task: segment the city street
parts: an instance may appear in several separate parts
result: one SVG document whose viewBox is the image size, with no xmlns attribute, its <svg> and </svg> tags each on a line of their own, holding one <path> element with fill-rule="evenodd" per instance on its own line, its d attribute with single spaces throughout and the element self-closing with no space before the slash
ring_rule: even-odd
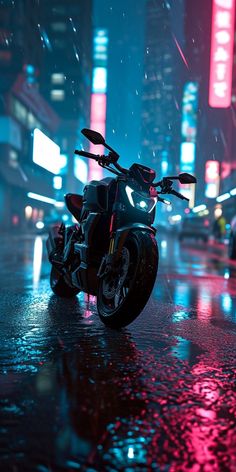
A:
<svg viewBox="0 0 236 472">
<path fill-rule="evenodd" d="M 228 260 L 226 247 L 218 245 L 206 245 L 193 241 L 181 245 L 172 235 L 157 235 L 160 252 L 159 272 L 152 296 L 140 317 L 131 325 L 118 332 L 105 327 L 96 315 L 96 298 L 80 294 L 77 298 L 69 300 L 58 299 L 50 292 L 49 281 L 50 266 L 47 261 L 44 236 L 1 236 L 0 271 L 1 276 L 0 361 L 0 468 L 2 472 L 112 471 L 186 471 L 201 472 L 236 471 L 236 386 L 235 382 L 236 354 L 236 263 Z"/>
</svg>

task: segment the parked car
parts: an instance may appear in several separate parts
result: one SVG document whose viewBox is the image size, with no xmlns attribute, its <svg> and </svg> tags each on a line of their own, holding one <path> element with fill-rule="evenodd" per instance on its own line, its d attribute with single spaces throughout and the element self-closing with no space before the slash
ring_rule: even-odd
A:
<svg viewBox="0 0 236 472">
<path fill-rule="evenodd" d="M 231 222 L 230 229 L 229 241 L 228 248 L 228 254 L 230 259 L 235 260 L 236 258 L 236 217 L 235 215 Z"/>
<path fill-rule="evenodd" d="M 205 242 L 208 242 L 210 230 L 210 223 L 208 219 L 208 218 L 196 216 L 190 216 L 183 219 L 182 222 L 179 233 L 179 241 L 183 241 L 183 240 L 188 238 L 195 239 L 200 239 Z"/>
</svg>

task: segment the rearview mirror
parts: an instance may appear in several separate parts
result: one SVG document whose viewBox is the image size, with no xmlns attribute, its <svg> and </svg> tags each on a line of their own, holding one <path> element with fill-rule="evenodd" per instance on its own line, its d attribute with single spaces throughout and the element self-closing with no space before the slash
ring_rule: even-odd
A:
<svg viewBox="0 0 236 472">
<path fill-rule="evenodd" d="M 96 145 L 103 145 L 105 144 L 105 140 L 101 134 L 93 130 L 84 128 L 84 129 L 81 130 L 81 133 L 91 142 Z"/>
<path fill-rule="evenodd" d="M 192 184 L 197 182 L 196 176 L 195 178 L 193 175 L 186 173 L 181 173 L 180 175 L 179 173 L 178 179 L 179 177 L 179 182 L 182 184 Z"/>
</svg>

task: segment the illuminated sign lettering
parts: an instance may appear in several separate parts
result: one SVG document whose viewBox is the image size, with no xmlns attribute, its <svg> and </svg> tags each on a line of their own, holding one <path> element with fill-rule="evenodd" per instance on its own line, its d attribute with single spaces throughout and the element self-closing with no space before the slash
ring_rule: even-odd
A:
<svg viewBox="0 0 236 472">
<path fill-rule="evenodd" d="M 233 53 L 234 39 L 234 26 L 235 4 L 235 0 L 213 0 L 212 24 L 211 45 L 210 73 L 209 96 L 209 106 L 217 108 L 226 108 L 230 106 L 231 102 L 232 80 Z"/>
</svg>

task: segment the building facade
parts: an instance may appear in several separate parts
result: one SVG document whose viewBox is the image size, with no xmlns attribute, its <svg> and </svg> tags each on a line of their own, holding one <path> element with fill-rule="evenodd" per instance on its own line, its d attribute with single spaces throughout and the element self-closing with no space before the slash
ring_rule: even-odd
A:
<svg viewBox="0 0 236 472">
<path fill-rule="evenodd" d="M 81 191 L 81 183 L 74 177 L 74 148 L 87 145 L 80 133 L 81 128 L 89 127 L 90 117 L 91 84 L 92 72 L 92 0 L 72 0 L 68 2 L 64 0 L 52 0 L 49 7 L 48 1 L 44 0 L 41 3 L 41 19 L 38 26 L 44 51 L 44 66 L 41 71 L 40 78 L 40 90 L 44 97 L 54 109 L 61 119 L 61 126 L 58 132 L 58 136 L 62 152 L 68 156 L 68 169 L 66 190 L 72 192 Z"/>
<path fill-rule="evenodd" d="M 4 227 L 24 227 L 32 215 L 34 221 L 54 211 L 54 200 L 62 200 L 65 191 L 82 191 L 82 184 L 74 175 L 74 149 L 83 145 L 80 135 L 81 128 L 89 125 L 90 111 L 91 79 L 92 60 L 91 55 L 92 33 L 91 0 L 66 2 L 61 0 L 49 2 L 32 2 L 28 0 L 20 0 L 16 2 L 6 2 L 0 5 L 0 132 L 0 196 L 1 200 L 0 225 Z M 67 161 L 67 167 L 62 171 L 58 166 L 62 179 L 62 189 L 59 191 L 59 179 L 53 184 L 57 169 L 57 165 L 49 172 L 46 160 L 50 158 L 45 147 L 45 155 L 38 163 L 34 162 L 34 133 L 35 127 L 42 132 L 42 145 L 53 149 L 53 142 Z M 32 199 L 29 195 L 35 194 L 37 199 Z M 44 200 L 38 199 L 37 195 L 41 196 Z"/>
<path fill-rule="evenodd" d="M 165 175 L 170 174 L 176 171 L 178 161 L 180 137 L 180 102 L 181 78 L 181 68 L 179 68 L 179 59 L 172 22 L 171 13 L 171 5 L 167 2 L 152 0 L 148 0 L 146 6 L 146 37 L 144 67 L 144 75 L 142 101 L 142 162 L 156 169 L 158 175 Z M 182 8 L 180 12 L 182 16 Z"/>
</svg>

